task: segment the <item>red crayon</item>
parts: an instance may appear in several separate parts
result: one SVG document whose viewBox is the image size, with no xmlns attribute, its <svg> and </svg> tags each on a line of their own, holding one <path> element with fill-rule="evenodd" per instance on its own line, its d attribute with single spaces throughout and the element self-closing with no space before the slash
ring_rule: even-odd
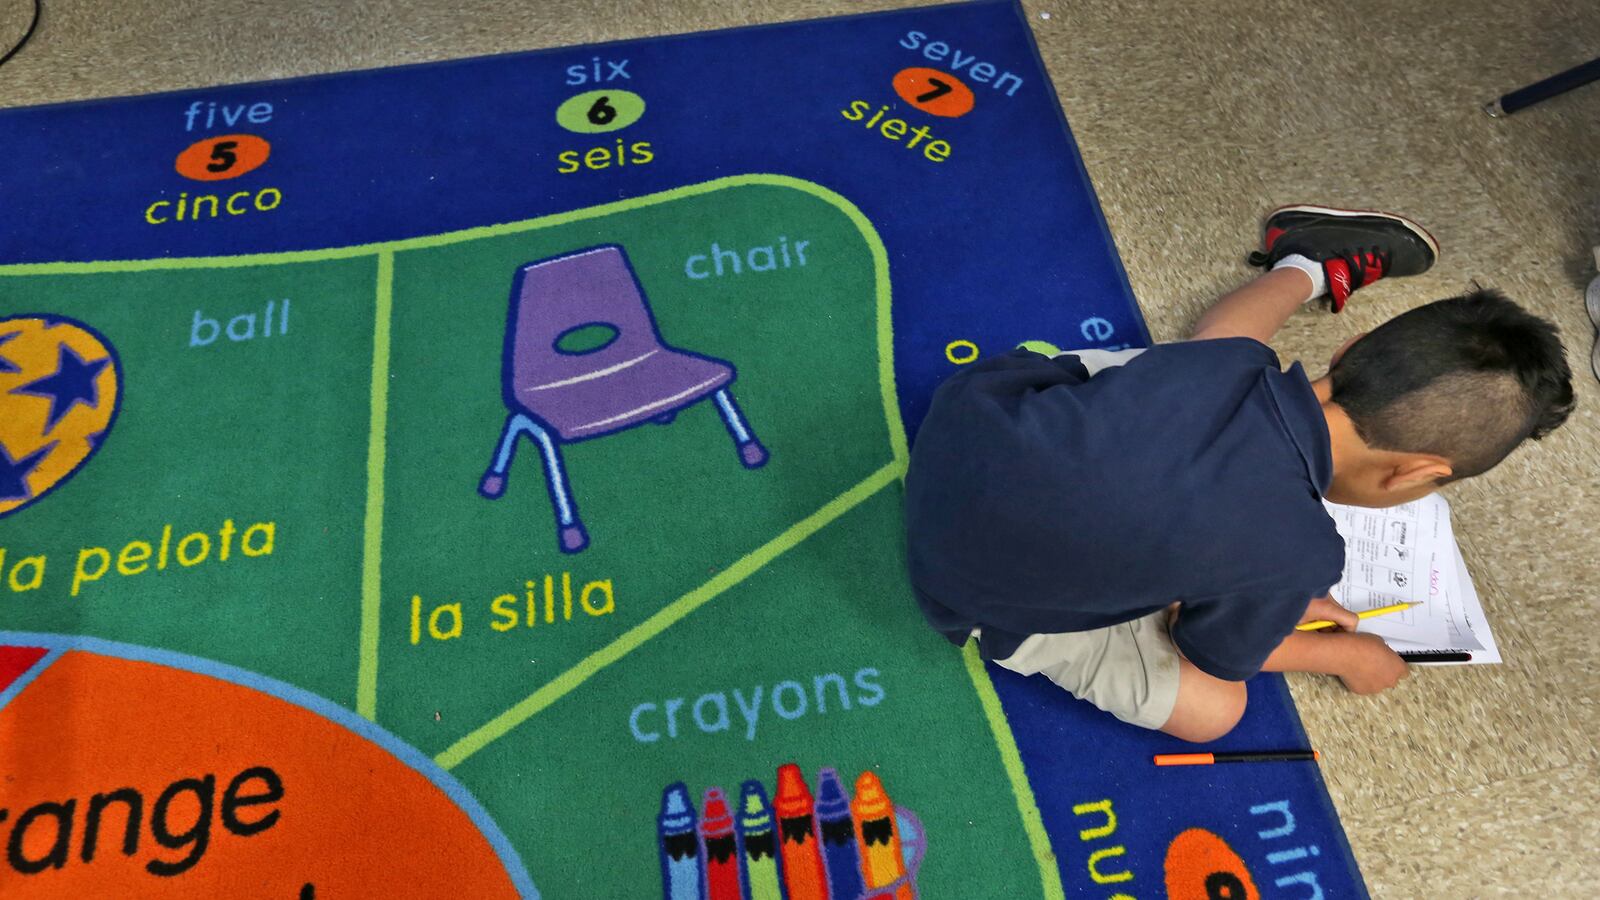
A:
<svg viewBox="0 0 1600 900">
<path fill-rule="evenodd" d="M 703 811 L 699 828 L 704 845 L 707 900 L 741 900 L 741 878 L 733 821 L 723 791 L 713 786 L 705 791 Z"/>
<path fill-rule="evenodd" d="M 787 764 L 779 768 L 776 793 L 773 805 L 778 821 L 784 879 L 789 900 L 828 900 L 828 889 L 814 814 L 814 800 L 798 765 Z"/>
</svg>

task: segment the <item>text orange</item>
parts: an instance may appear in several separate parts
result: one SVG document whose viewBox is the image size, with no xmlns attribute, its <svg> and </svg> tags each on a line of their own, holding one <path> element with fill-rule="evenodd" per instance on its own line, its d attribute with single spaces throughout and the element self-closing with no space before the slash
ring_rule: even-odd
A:
<svg viewBox="0 0 1600 900">
<path fill-rule="evenodd" d="M 0 780 L 0 841 L 10 852 L 0 859 L 0 893 L 9 898 L 233 897 L 454 897 L 463 900 L 515 900 L 518 890 L 498 851 L 462 805 L 436 781 L 380 745 L 296 702 L 220 678 L 153 663 L 73 649 L 47 667 L 0 711 L 5 778 Z M 123 798 L 97 814 L 92 808 L 113 794 Z M 18 861 L 35 872 L 17 872 Z"/>
</svg>

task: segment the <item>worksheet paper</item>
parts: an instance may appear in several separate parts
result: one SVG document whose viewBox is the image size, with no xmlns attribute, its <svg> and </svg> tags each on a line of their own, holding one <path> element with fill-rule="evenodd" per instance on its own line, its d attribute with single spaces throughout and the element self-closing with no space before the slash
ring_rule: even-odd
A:
<svg viewBox="0 0 1600 900">
<path fill-rule="evenodd" d="M 1455 571 L 1447 593 L 1449 620 L 1449 642 L 1441 647 L 1425 647 L 1398 640 L 1387 641 L 1395 651 L 1454 650 L 1472 652 L 1471 664 L 1501 663 L 1502 658 L 1487 622 L 1479 596 L 1474 587 L 1458 545 L 1455 547 Z"/>
<path fill-rule="evenodd" d="M 1436 495 L 1391 508 L 1379 509 L 1324 503 L 1346 543 L 1346 565 L 1342 580 L 1331 592 L 1336 600 L 1356 612 L 1406 602 L 1422 603 L 1408 610 L 1362 620 L 1359 631 L 1377 634 L 1397 650 L 1422 651 L 1463 650 L 1473 652 L 1473 663 L 1500 662 L 1500 657 L 1450 525 L 1448 503 Z"/>
</svg>

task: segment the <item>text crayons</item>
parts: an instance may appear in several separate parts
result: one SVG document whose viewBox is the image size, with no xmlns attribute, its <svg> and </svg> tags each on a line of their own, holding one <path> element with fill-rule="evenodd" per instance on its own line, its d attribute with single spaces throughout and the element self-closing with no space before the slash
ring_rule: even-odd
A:
<svg viewBox="0 0 1600 900">
<path fill-rule="evenodd" d="M 836 770 L 831 767 L 820 770 L 815 813 L 820 834 L 820 843 L 831 897 L 835 900 L 848 900 L 862 896 L 866 892 L 862 879 L 856 830 L 851 814 L 849 799 Z"/>
<path fill-rule="evenodd" d="M 859 828 L 858 846 L 860 850 L 864 875 L 868 889 L 882 888 L 902 879 L 905 873 L 893 804 L 876 775 L 869 770 L 859 776 L 856 783 L 856 795 L 851 805 Z M 894 900 L 913 900 L 914 894 L 909 883 L 903 881 L 893 893 Z"/>
<path fill-rule="evenodd" d="M 706 900 L 742 900 L 741 872 L 734 826 L 724 793 L 720 788 L 713 787 L 706 790 L 699 829 L 703 841 L 706 891 Z"/>
<path fill-rule="evenodd" d="M 667 787 L 663 794 L 661 811 L 658 820 L 658 831 L 665 900 L 701 900 L 703 895 L 698 854 L 699 844 L 695 813 L 689 797 L 687 786 L 681 781 Z"/>
<path fill-rule="evenodd" d="M 742 784 L 736 828 L 748 883 L 750 900 L 784 900 L 777 865 L 777 837 L 773 817 L 761 781 L 752 779 Z"/>
<path fill-rule="evenodd" d="M 780 845 L 785 883 L 789 900 L 828 900 L 828 891 L 815 823 L 813 797 L 798 766 L 794 764 L 785 764 L 778 769 L 776 793 L 772 802 L 778 818 Z"/>
</svg>

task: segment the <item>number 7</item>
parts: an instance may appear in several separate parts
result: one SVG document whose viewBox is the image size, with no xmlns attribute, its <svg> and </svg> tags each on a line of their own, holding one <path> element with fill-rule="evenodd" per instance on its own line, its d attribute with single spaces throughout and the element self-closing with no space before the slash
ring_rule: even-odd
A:
<svg viewBox="0 0 1600 900">
<path fill-rule="evenodd" d="M 916 97 L 916 102 L 921 103 L 930 101 L 951 92 L 953 88 L 950 84 L 936 77 L 929 77 L 928 81 L 933 87 L 933 89 Z"/>
</svg>

